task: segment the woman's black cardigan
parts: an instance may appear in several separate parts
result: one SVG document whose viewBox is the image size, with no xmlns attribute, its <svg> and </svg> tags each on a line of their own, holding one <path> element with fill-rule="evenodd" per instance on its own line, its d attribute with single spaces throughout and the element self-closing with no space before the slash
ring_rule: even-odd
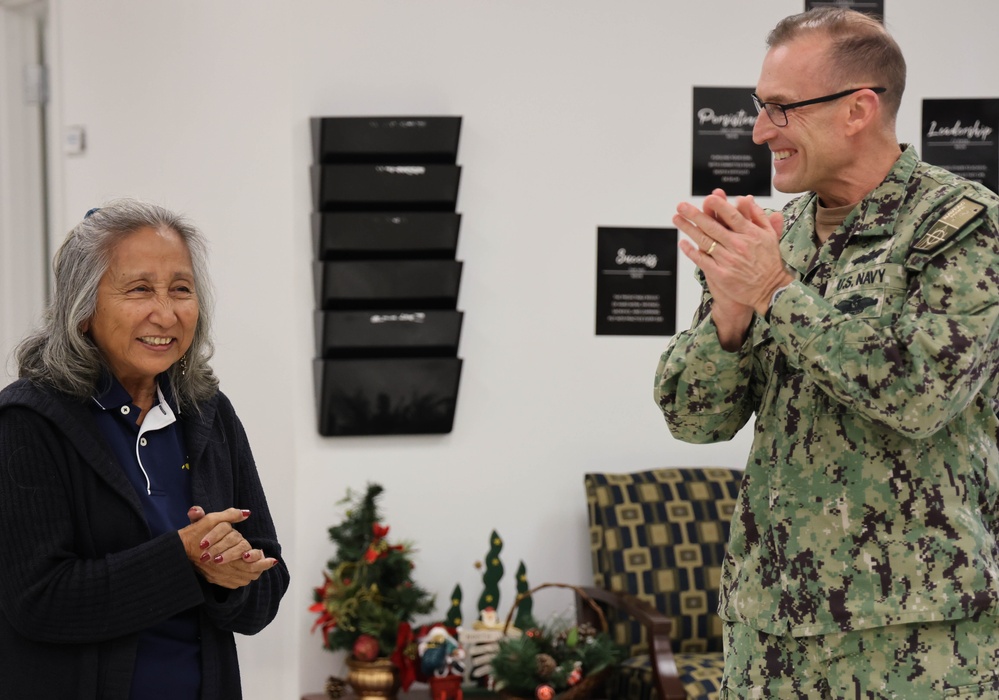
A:
<svg viewBox="0 0 999 700">
<path fill-rule="evenodd" d="M 211 512 L 233 507 L 251 510 L 250 518 L 236 526 L 252 545 L 280 562 L 250 585 L 232 591 L 212 585 L 195 572 L 176 532 L 151 538 L 137 495 L 109 449 L 104 445 L 88 403 L 20 379 L 0 392 L 0 686 L 0 695 L 21 700 L 127 700 L 140 630 L 195 606 L 200 610 L 203 700 L 238 700 L 242 694 L 233 633 L 255 634 L 274 618 L 290 581 L 246 435 L 230 403 L 222 393 L 180 414 L 191 468 L 193 503 Z"/>
</svg>

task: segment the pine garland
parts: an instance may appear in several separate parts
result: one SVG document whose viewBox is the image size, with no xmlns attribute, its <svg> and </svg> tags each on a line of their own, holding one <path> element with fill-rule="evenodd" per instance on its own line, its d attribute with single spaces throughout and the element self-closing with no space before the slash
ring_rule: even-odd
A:
<svg viewBox="0 0 999 700">
<path fill-rule="evenodd" d="M 557 692 L 563 692 L 585 677 L 599 672 L 623 658 L 623 650 L 605 633 L 595 634 L 591 628 L 574 627 L 557 629 L 553 626 L 541 626 L 527 630 L 521 637 L 503 639 L 499 643 L 499 649 L 491 662 L 496 689 L 521 697 L 534 698 L 536 689 L 541 684 L 548 684 Z"/>
</svg>

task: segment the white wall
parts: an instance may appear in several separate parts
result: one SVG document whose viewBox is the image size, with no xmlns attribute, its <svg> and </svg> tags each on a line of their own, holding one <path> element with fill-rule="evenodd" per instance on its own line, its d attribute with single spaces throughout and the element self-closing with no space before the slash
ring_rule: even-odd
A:
<svg viewBox="0 0 999 700">
<path fill-rule="evenodd" d="M 87 127 L 88 153 L 58 159 L 59 221 L 70 227 L 90 207 L 116 195 L 138 195 L 186 212 L 210 235 L 219 297 L 217 369 L 248 429 L 294 577 L 278 620 L 259 637 L 240 641 L 247 699 L 296 698 L 344 669 L 310 634 L 309 596 L 332 549 L 325 536 L 345 489 L 376 480 L 387 488 L 382 507 L 393 534 L 418 544 L 417 580 L 446 599 L 456 581 L 465 589 L 465 615 L 473 615 L 482 584 L 473 563 L 484 555 L 492 528 L 504 537 L 504 608 L 511 601 L 516 563 L 525 560 L 531 581 L 586 582 L 589 568 L 582 475 L 589 470 L 631 470 L 685 464 L 741 466 L 749 445 L 746 430 L 730 444 L 692 447 L 672 440 L 651 398 L 652 375 L 666 338 L 594 337 L 596 226 L 667 226 L 675 203 L 689 197 L 691 86 L 755 85 L 766 32 L 780 17 L 803 9 L 800 0 L 693 2 L 573 0 L 236 0 L 149 2 L 122 0 L 51 0 L 57 45 L 58 124 Z M 463 218 L 458 257 L 466 263 L 459 305 L 466 313 L 459 355 L 465 359 L 453 434 L 444 436 L 329 439 L 317 435 L 312 387 L 312 313 L 308 118 L 315 115 L 463 115 L 459 162 L 464 168 L 458 208 Z M 999 96 L 995 35 L 999 5 L 991 0 L 906 0 L 904 12 L 888 0 L 889 23 L 910 59 L 910 77 L 899 137 L 919 144 L 919 99 L 924 96 Z M 680 271 L 679 324 L 684 328 L 697 300 L 691 266 L 683 259 Z M 538 609 L 558 610 L 569 604 L 556 591 L 538 602 Z M 930 25 L 934 46 L 923 46 Z"/>
</svg>

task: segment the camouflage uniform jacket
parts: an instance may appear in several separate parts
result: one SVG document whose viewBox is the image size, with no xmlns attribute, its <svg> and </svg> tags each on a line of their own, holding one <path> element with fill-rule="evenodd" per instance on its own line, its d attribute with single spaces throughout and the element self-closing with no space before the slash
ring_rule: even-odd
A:
<svg viewBox="0 0 999 700">
<path fill-rule="evenodd" d="M 662 356 L 655 380 L 655 396 L 675 438 L 700 444 L 731 439 L 755 412 L 755 431 L 722 575 L 720 616 L 774 634 L 806 636 L 910 622 L 963 618 L 999 608 L 999 549 L 996 538 L 999 509 L 999 422 L 995 413 L 999 368 L 999 198 L 985 188 L 922 162 L 907 146 L 883 182 L 858 205 L 821 248 L 814 239 L 815 194 L 805 194 L 787 205 L 781 247 L 784 263 L 796 279 L 772 304 L 769 322 L 757 315 L 742 350 L 728 354 L 718 344 L 707 287 L 692 328 L 676 337 Z"/>
</svg>

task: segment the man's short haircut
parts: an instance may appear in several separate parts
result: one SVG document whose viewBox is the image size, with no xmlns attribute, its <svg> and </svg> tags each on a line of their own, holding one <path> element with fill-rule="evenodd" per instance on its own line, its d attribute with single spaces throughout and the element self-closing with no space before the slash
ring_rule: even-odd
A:
<svg viewBox="0 0 999 700">
<path fill-rule="evenodd" d="M 787 17 L 779 22 L 767 37 L 767 48 L 782 46 L 810 33 L 820 33 L 832 39 L 829 70 L 831 76 L 841 89 L 856 87 L 886 87 L 886 92 L 880 96 L 889 121 L 894 124 L 906 83 L 906 65 L 900 47 L 877 19 L 857 11 L 834 7 L 823 7 Z"/>
</svg>

